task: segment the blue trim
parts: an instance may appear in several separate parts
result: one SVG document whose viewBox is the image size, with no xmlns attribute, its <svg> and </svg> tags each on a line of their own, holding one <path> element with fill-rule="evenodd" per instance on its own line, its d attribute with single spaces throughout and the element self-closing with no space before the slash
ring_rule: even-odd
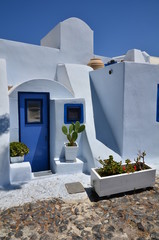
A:
<svg viewBox="0 0 159 240">
<path fill-rule="evenodd" d="M 43 169 L 39 171 L 46 170 L 50 169 L 50 140 L 49 142 L 50 138 L 50 100 L 49 102 L 50 97 L 50 93 L 48 92 L 18 92 L 18 109 L 19 125 L 19 141 L 21 141 L 22 137 L 21 127 L 21 123 L 22 119 L 21 121 L 20 110 L 20 103 L 21 99 L 20 101 L 21 96 L 23 96 L 23 94 L 28 94 L 27 99 L 32 100 L 37 100 L 37 99 L 39 100 L 41 96 L 39 95 L 41 94 L 46 96 L 47 106 L 47 117 L 48 121 L 47 130 L 46 129 L 48 138 L 47 144 L 48 154 L 47 162 L 48 166 L 47 169 Z M 34 124 L 36 123 L 28 123 L 29 125 L 27 126 L 32 126 L 29 124 L 33 124 L 35 127 L 38 126 L 38 123 Z M 33 97 L 33 98 L 28 95 L 32 95 L 33 94 L 37 97 Z M 42 109 L 41 114 L 43 111 L 43 106 Z M 24 101 L 24 105 L 25 107 L 25 103 Z M 26 122 L 25 123 L 26 125 Z"/>
<path fill-rule="evenodd" d="M 157 86 L 157 106 L 156 117 L 156 121 L 159 122 L 159 83 Z"/>
<path fill-rule="evenodd" d="M 64 123 L 67 124 L 71 124 L 73 122 L 75 123 L 76 121 L 80 121 L 78 122 L 83 123 L 84 121 L 83 106 L 83 104 L 64 104 Z M 74 109 L 79 110 L 79 117 L 76 119 L 69 119 L 69 110 L 72 109 L 70 110 Z"/>
<path fill-rule="evenodd" d="M 19 127 L 18 125 L 19 129 L 19 143 L 21 140 L 21 130 L 20 125 L 21 121 L 20 114 L 20 96 L 21 92 L 18 92 L 18 113 Z"/>
</svg>

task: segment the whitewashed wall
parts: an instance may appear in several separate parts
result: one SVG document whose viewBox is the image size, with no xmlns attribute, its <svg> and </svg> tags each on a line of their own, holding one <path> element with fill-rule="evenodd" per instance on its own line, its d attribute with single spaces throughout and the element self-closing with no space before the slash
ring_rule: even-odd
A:
<svg viewBox="0 0 159 240">
<path fill-rule="evenodd" d="M 69 80 L 69 85 L 67 82 L 66 85 L 71 87 L 70 88 L 76 98 L 77 98 L 81 97 L 85 99 L 86 111 L 86 130 L 82 137 L 80 142 L 82 151 L 80 158 L 85 162 L 87 162 L 87 168 L 88 172 L 90 171 L 91 167 L 94 167 L 98 165 L 98 161 L 97 161 L 99 157 L 104 158 L 108 157 L 110 155 L 114 155 L 117 161 L 121 159 L 119 155 L 112 150 L 96 139 L 96 135 L 94 121 L 94 117 L 91 94 L 92 96 L 90 83 L 89 72 L 93 69 L 87 66 L 74 64 L 67 64 L 63 65 L 64 70 L 62 72 L 67 75 Z M 58 81 L 63 83 L 63 77 L 65 80 L 65 76 L 59 75 L 57 73 L 57 79 Z M 98 120 L 101 124 L 101 120 L 100 115 Z M 62 68 L 62 65 L 60 65 L 60 69 Z"/>
<path fill-rule="evenodd" d="M 6 64 L 5 60 L 0 59 L 0 187 L 3 186 L 8 185 L 10 182 L 10 176 L 9 157 L 9 105 L 7 87 L 7 81 L 6 68 Z"/>
<path fill-rule="evenodd" d="M 7 67 L 7 73 L 8 85 L 16 85 L 22 83 L 31 79 L 54 79 L 55 72 L 56 68 L 56 65 L 59 60 L 59 50 L 55 49 L 43 48 L 44 47 L 34 45 L 16 42 L 5 40 L 0 40 L 0 57 L 2 56 L 6 59 Z"/>
<path fill-rule="evenodd" d="M 159 66 L 143 63 L 124 62 L 107 66 L 106 68 L 97 70 L 90 73 L 92 89 L 92 95 L 94 110 L 95 123 L 97 135 L 97 138 L 103 142 L 112 149 L 114 149 L 114 145 L 111 139 L 111 134 L 113 135 L 119 149 L 119 153 L 123 159 L 129 158 L 132 160 L 137 157 L 138 150 L 145 151 L 147 152 L 146 160 L 150 165 L 159 169 L 159 124 L 156 120 L 157 106 L 157 86 L 159 83 Z M 109 70 L 112 69 L 112 74 L 109 76 Z M 109 127 L 105 127 L 107 123 Z"/>
<path fill-rule="evenodd" d="M 62 60 L 66 59 L 71 57 L 75 61 L 71 63 L 77 63 L 86 64 L 90 61 L 88 60 L 93 57 L 93 32 L 89 26 L 84 22 L 81 20 L 77 18 L 70 18 L 60 23 L 44 37 L 41 41 L 41 45 L 44 46 L 56 48 L 60 49 L 62 58 Z M 68 63 L 71 61 L 63 61 Z"/>
<path fill-rule="evenodd" d="M 124 96 L 124 66 L 123 62 L 118 64 L 113 64 L 98 70 L 90 72 L 91 83 L 92 97 L 94 109 L 95 125 L 96 130 L 97 138 L 101 141 L 107 146 L 122 156 L 123 146 L 123 118 Z M 111 74 L 108 72 L 111 71 Z"/>
<path fill-rule="evenodd" d="M 54 44 L 48 47 L 44 46 L 39 46 L 17 42 L 0 39 L 0 57 L 6 59 L 7 63 L 7 73 L 8 85 L 15 85 L 27 81 L 31 79 L 48 79 L 53 80 L 55 79 L 56 67 L 58 63 L 74 63 L 87 64 L 93 56 L 93 32 L 86 23 L 79 19 L 75 18 L 71 18 L 66 20 L 59 24 L 61 30 L 59 38 L 60 44 L 60 49 L 56 48 L 52 48 L 52 46 L 57 47 L 59 45 Z M 49 41 L 52 42 L 54 41 L 54 36 L 49 34 L 46 36 L 46 40 L 49 36 Z M 58 25 L 53 32 L 58 28 Z M 42 40 L 42 44 L 45 39 Z"/>
<path fill-rule="evenodd" d="M 71 124 L 65 124 L 64 121 L 64 104 L 69 103 L 74 104 L 78 103 L 79 104 L 83 104 L 84 123 L 85 125 L 85 118 L 86 114 L 85 109 L 85 103 L 84 99 L 78 98 L 70 99 L 66 98 L 68 99 L 60 98 L 62 99 L 58 99 L 52 100 L 50 102 L 50 154 L 51 164 L 50 164 L 52 168 L 50 169 L 54 172 L 56 172 L 56 169 L 54 169 L 54 160 L 59 161 L 64 159 L 64 143 L 69 141 L 67 139 L 67 138 L 62 132 L 62 126 L 65 125 L 68 127 Z M 82 150 L 81 148 L 81 144 L 79 144 L 78 158 L 80 154 L 81 155 Z M 80 133 L 77 142 L 79 143 L 81 136 L 82 133 Z"/>
<path fill-rule="evenodd" d="M 124 138 L 123 147 L 123 156 L 125 157 L 129 156 L 132 157 L 136 156 L 137 150 L 145 150 L 147 154 L 147 158 L 151 159 L 159 157 L 159 122 L 156 122 L 157 98 L 157 84 L 159 84 L 159 66 L 155 65 L 145 64 L 129 63 L 125 62 L 125 71 L 124 106 L 124 122 L 123 120 L 124 127 L 123 140 Z"/>
</svg>

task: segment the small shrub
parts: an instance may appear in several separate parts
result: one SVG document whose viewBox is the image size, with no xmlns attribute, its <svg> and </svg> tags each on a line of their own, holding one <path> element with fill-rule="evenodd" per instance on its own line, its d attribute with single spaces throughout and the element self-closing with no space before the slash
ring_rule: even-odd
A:
<svg viewBox="0 0 159 240">
<path fill-rule="evenodd" d="M 29 149 L 24 143 L 18 142 L 11 142 L 10 145 L 10 157 L 23 156 L 28 154 L 29 153 Z"/>
<path fill-rule="evenodd" d="M 122 162 L 117 162 L 114 160 L 112 155 L 110 155 L 108 159 L 101 160 L 97 160 L 101 163 L 102 167 L 96 170 L 97 172 L 101 177 L 108 176 L 125 173 L 129 173 L 137 171 L 140 171 L 145 169 L 149 169 L 149 167 L 145 165 L 145 161 L 144 158 L 146 155 L 145 151 L 143 152 L 139 151 L 138 154 L 138 156 L 135 160 L 134 158 L 135 163 L 131 163 L 131 161 L 130 159 L 126 159 L 125 161 L 125 165 L 122 165 Z M 141 163 L 141 159 L 143 160 Z"/>
<path fill-rule="evenodd" d="M 122 162 L 117 162 L 114 160 L 112 155 L 110 155 L 108 159 L 101 160 L 101 158 L 99 161 L 102 165 L 104 167 L 97 169 L 98 174 L 101 176 L 107 176 L 119 174 L 123 173 Z"/>
</svg>

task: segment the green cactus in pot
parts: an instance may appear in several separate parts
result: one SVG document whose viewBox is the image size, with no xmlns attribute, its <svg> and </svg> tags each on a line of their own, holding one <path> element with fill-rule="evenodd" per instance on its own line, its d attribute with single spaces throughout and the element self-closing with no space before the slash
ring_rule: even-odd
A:
<svg viewBox="0 0 159 240">
<path fill-rule="evenodd" d="M 76 141 L 78 137 L 78 134 L 84 131 L 85 129 L 85 125 L 80 125 L 80 122 L 78 121 L 74 122 L 76 123 L 69 124 L 71 125 L 67 128 L 64 124 L 62 127 L 62 132 L 66 135 L 69 142 L 68 144 L 67 142 L 67 146 L 76 146 L 75 140 Z"/>
</svg>

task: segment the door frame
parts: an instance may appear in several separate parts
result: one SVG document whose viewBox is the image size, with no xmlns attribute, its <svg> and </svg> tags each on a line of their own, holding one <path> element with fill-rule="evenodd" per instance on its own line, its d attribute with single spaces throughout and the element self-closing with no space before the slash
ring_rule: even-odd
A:
<svg viewBox="0 0 159 240">
<path fill-rule="evenodd" d="M 48 135 L 48 147 L 47 145 L 48 149 L 48 165 L 50 170 L 50 93 L 48 92 L 32 92 L 18 91 L 18 118 L 19 124 L 18 122 L 19 130 L 19 141 L 21 141 L 21 129 L 20 124 L 21 126 L 20 111 L 20 95 L 23 94 L 46 94 L 47 98 L 47 111 L 48 115 L 47 113 L 48 123 L 48 127 L 47 131 Z M 29 97 L 28 98 L 29 100 Z"/>
</svg>

